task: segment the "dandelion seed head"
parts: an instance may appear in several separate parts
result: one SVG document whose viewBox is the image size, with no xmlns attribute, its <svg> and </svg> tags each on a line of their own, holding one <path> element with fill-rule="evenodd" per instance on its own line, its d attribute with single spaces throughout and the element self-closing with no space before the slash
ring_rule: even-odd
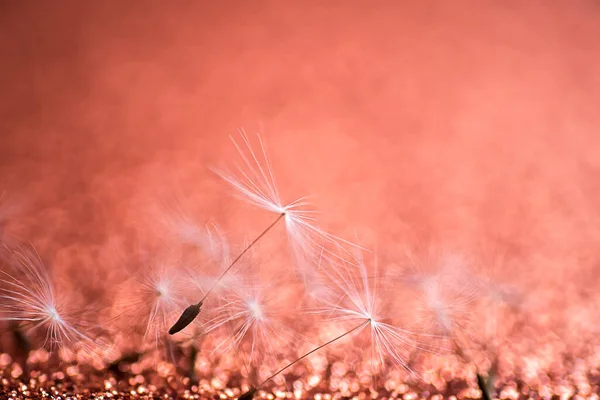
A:
<svg viewBox="0 0 600 400">
<path fill-rule="evenodd" d="M 228 291 L 221 304 L 206 312 L 202 325 L 202 330 L 209 335 L 214 336 L 218 335 L 217 331 L 225 335 L 222 339 L 218 341 L 213 351 L 217 353 L 233 353 L 242 360 L 247 367 L 253 366 L 258 367 L 268 360 L 277 360 L 281 354 L 285 354 L 289 350 L 292 343 L 305 340 L 292 329 L 287 318 L 290 308 L 284 306 L 286 298 L 289 298 L 289 291 L 279 290 L 276 284 L 258 284 L 254 279 L 248 279 L 237 291 Z"/>
<path fill-rule="evenodd" d="M 54 306 L 50 305 L 52 306 L 48 306 L 46 310 L 50 319 L 55 322 L 58 323 L 62 323 L 63 321 L 59 313 Z"/>
<path fill-rule="evenodd" d="M 0 271 L 0 320 L 12 321 L 20 324 L 27 335 L 41 334 L 44 338 L 40 347 L 49 347 L 51 351 L 56 347 L 77 346 L 87 351 L 92 352 L 93 341 L 86 333 L 83 321 L 67 309 L 68 301 L 60 300 L 56 295 L 54 284 L 39 256 L 34 249 L 28 249 L 21 247 L 14 250 L 8 250 L 9 269 Z"/>
<path fill-rule="evenodd" d="M 177 301 L 174 290 L 177 283 L 177 278 L 169 276 L 166 271 L 156 274 L 152 274 L 146 277 L 147 278 L 140 283 L 140 292 L 146 296 L 151 303 L 155 303 L 160 307 L 167 307 L 170 305 L 175 305 Z"/>
<path fill-rule="evenodd" d="M 190 221 L 186 220 L 180 222 L 176 228 L 178 232 L 180 240 L 185 243 L 188 243 L 197 245 L 203 243 L 201 229 L 197 225 Z"/>
<path fill-rule="evenodd" d="M 161 297 L 168 293 L 168 289 L 165 285 L 164 283 L 157 285 L 155 289 L 156 289 L 156 293 L 157 297 Z"/>
<path fill-rule="evenodd" d="M 418 343 L 413 333 L 399 328 L 392 323 L 383 311 L 382 297 L 379 292 L 379 282 L 376 276 L 372 277 L 368 275 L 366 266 L 361 255 L 357 253 L 355 260 L 358 268 L 341 263 L 334 268 L 324 268 L 323 272 L 328 276 L 332 285 L 337 288 L 339 295 L 338 300 L 323 299 L 323 307 L 314 312 L 326 314 L 331 322 L 363 323 L 360 330 L 368 332 L 367 338 L 371 351 L 371 367 L 374 372 L 386 365 L 390 364 L 410 370 L 406 360 L 408 354 L 418 348 Z"/>
<path fill-rule="evenodd" d="M 261 209 L 277 214 L 283 218 L 289 246 L 296 270 L 304 280 L 317 259 L 324 256 L 331 258 L 339 257 L 338 253 L 330 250 L 329 247 L 337 247 L 341 245 L 355 245 L 331 234 L 320 228 L 315 216 L 315 212 L 310 206 L 305 196 L 284 205 L 280 197 L 265 147 L 260 135 L 257 135 L 259 152 L 254 151 L 248 137 L 244 131 L 240 129 L 239 134 L 242 144 L 238 143 L 233 137 L 231 139 L 242 161 L 241 165 L 233 172 L 227 170 L 215 169 L 215 173 L 232 186 L 241 199 Z"/>
<path fill-rule="evenodd" d="M 182 309 L 189 305 L 189 286 L 179 262 L 176 258 L 161 255 L 150 261 L 142 260 L 137 271 L 131 271 L 129 278 L 118 287 L 117 296 L 117 303 L 118 307 L 114 310 L 116 315 L 111 320 L 119 330 L 126 331 L 129 337 L 135 337 L 139 335 L 144 339 L 136 342 L 143 348 L 148 345 L 152 345 L 156 349 L 167 334 L 170 327 L 179 317 Z"/>
<path fill-rule="evenodd" d="M 256 299 L 251 299 L 247 304 L 253 318 L 258 321 L 262 321 L 265 317 L 264 313 L 260 304 Z"/>
</svg>

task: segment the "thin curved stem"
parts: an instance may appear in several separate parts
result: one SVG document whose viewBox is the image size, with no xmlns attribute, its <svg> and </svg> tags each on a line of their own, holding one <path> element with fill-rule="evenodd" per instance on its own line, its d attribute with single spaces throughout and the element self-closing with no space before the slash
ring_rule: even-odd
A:
<svg viewBox="0 0 600 400">
<path fill-rule="evenodd" d="M 249 249 L 251 248 L 279 222 L 285 215 L 285 213 L 281 213 L 274 222 L 273 222 L 259 235 L 248 245 L 244 249 L 231 263 L 215 282 L 211 288 L 207 292 L 199 303 L 203 303 L 208 296 L 216 287 L 224 277 Z"/>
<path fill-rule="evenodd" d="M 259 384 L 255 389 L 259 388 L 282 372 L 289 368 L 310 355 L 332 343 L 337 341 L 348 335 L 349 335 L 355 331 L 360 329 L 369 324 L 372 321 L 369 319 L 356 326 L 350 330 L 335 338 L 313 349 L 299 358 L 288 364 L 279 370 Z"/>
</svg>

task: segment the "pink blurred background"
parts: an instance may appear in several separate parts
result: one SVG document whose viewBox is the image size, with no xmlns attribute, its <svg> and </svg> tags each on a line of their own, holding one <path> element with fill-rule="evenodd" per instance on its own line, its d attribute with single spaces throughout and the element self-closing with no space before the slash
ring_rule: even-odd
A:
<svg viewBox="0 0 600 400">
<path fill-rule="evenodd" d="M 7 223 L 11 234 L 34 243 L 72 283 L 96 291 L 114 259 L 107 252 L 110 243 L 122 241 L 126 249 L 134 246 L 133 236 L 154 234 L 151 208 L 176 191 L 200 221 L 215 220 L 237 241 L 259 232 L 253 220 L 238 218 L 239 204 L 207 167 L 233 164 L 235 152 L 228 138 L 239 127 L 263 135 L 284 201 L 311 194 L 324 228 L 344 237 L 358 237 L 364 245 L 393 260 L 402 244 L 432 241 L 474 252 L 489 248 L 520 258 L 519 267 L 510 273 L 534 274 L 537 282 L 547 286 L 552 300 L 566 307 L 565 293 L 575 305 L 587 304 L 597 285 L 600 193 L 600 39 L 600 5 L 596 2 L 334 2 L 113 2 L 4 2 L 0 6 L 0 181 L 8 199 L 24 205 Z M 590 318 L 585 326 L 597 328 Z"/>
</svg>

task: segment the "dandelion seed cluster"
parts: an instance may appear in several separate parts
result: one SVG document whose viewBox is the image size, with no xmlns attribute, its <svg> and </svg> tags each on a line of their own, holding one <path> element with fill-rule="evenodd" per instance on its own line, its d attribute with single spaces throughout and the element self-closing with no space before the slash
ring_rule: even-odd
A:
<svg viewBox="0 0 600 400">
<path fill-rule="evenodd" d="M 244 242 L 233 246 L 217 223 L 200 224 L 179 207 L 154 213 L 165 237 L 128 254 L 117 244 L 108 245 L 106 251 L 123 268 L 98 287 L 102 302 L 87 304 L 84 289 L 66 285 L 31 244 L 7 241 L 2 244 L 0 287 L 2 333 L 0 366 L 1 398 L 209 398 L 218 399 L 285 398 L 326 400 L 348 398 L 456 399 L 475 398 L 597 398 L 600 385 L 600 351 L 594 332 L 577 325 L 591 317 L 590 308 L 569 309 L 566 320 L 555 320 L 553 292 L 534 284 L 537 276 L 505 273 L 512 266 L 507 260 L 488 262 L 428 243 L 401 251 L 393 257 L 382 257 L 360 244 L 360 238 L 341 238 L 320 227 L 306 197 L 285 204 L 281 199 L 263 141 L 258 135 L 255 143 L 242 131 L 232 140 L 240 158 L 236 168 L 214 170 L 246 204 L 271 217 Z"/>
</svg>

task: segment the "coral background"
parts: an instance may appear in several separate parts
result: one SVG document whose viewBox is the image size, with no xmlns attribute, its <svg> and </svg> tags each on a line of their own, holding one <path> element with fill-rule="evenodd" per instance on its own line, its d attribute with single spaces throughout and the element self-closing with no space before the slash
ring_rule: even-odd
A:
<svg viewBox="0 0 600 400">
<path fill-rule="evenodd" d="M 358 236 L 365 245 L 392 259 L 403 242 L 436 241 L 469 251 L 490 245 L 522 258 L 517 273 L 541 272 L 535 280 L 552 288 L 552 298 L 560 302 L 566 297 L 581 299 L 598 278 L 600 167 L 600 5 L 593 1 L 561 2 L 262 2 L 32 2 L 4 1 L 0 6 L 0 182 L 8 194 L 25 206 L 10 222 L 11 233 L 36 244 L 73 283 L 94 290 L 105 276 L 106 248 L 117 236 L 127 242 L 154 223 L 148 210 L 166 193 L 179 192 L 201 220 L 216 220 L 236 239 L 257 234 L 256 221 L 239 218 L 239 204 L 207 167 L 233 164 L 235 153 L 228 137 L 241 126 L 250 134 L 262 131 L 284 200 L 312 194 L 323 226 L 344 237 Z"/>
</svg>

